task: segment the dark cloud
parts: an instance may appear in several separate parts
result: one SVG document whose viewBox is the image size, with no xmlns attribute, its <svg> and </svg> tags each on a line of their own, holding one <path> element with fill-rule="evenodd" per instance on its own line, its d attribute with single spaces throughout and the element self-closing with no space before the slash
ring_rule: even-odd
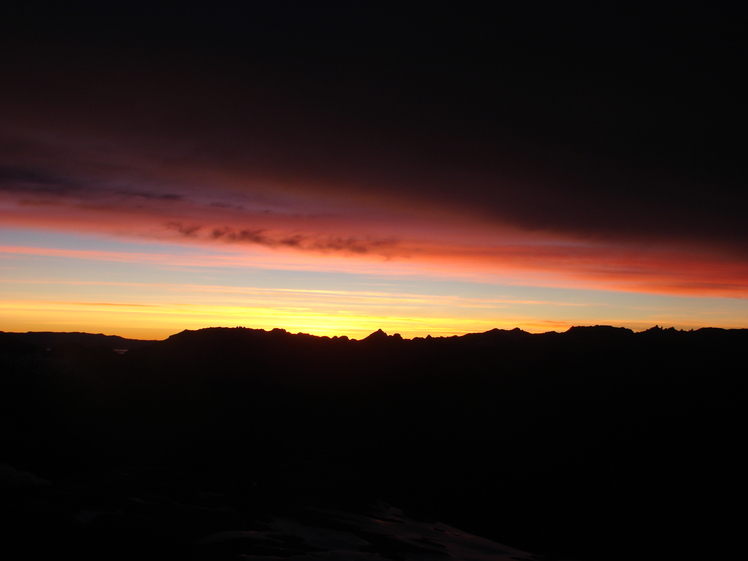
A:
<svg viewBox="0 0 748 561">
<path fill-rule="evenodd" d="M 244 242 L 253 243 L 270 246 L 278 245 L 279 243 L 264 235 L 265 230 L 261 229 L 252 230 L 246 229 L 238 230 L 228 227 L 222 228 L 214 228 L 211 233 L 211 239 L 221 240 L 229 242 Z"/>
<path fill-rule="evenodd" d="M 245 243 L 256 244 L 272 248 L 287 247 L 304 251 L 309 251 L 325 253 L 347 253 L 360 254 L 374 253 L 384 255 L 393 250 L 398 245 L 398 241 L 394 239 L 379 239 L 348 237 L 308 235 L 301 234 L 285 235 L 274 234 L 264 229 L 237 229 L 226 226 L 212 229 L 209 235 L 209 239 L 232 243 Z M 176 229 L 182 233 L 184 228 L 181 224 L 176 227 L 170 225 L 170 229 Z M 188 230 L 192 233 L 197 232 L 200 228 L 193 226 Z"/>
<path fill-rule="evenodd" d="M 240 205 L 219 201 L 212 201 L 209 206 L 222 209 L 227 209 L 244 210 L 244 205 Z"/>
<path fill-rule="evenodd" d="M 169 202 L 175 202 L 182 201 L 185 199 L 184 195 L 169 193 L 148 192 L 140 191 L 116 191 L 115 194 L 126 198 L 130 197 Z"/>
<path fill-rule="evenodd" d="M 48 171 L 17 166 L 6 166 L 0 165 L 0 191 L 30 194 L 37 194 L 61 196 L 67 196 L 81 191 L 81 186 L 69 178 L 58 175 Z"/>
<path fill-rule="evenodd" d="M 147 177 L 154 165 L 182 170 L 186 178 L 207 171 L 296 186 L 297 191 L 319 196 L 320 206 L 329 199 L 400 200 L 410 205 L 429 204 L 525 229 L 601 241 L 699 244 L 747 254 L 748 169 L 741 144 L 746 93 L 739 76 L 745 49 L 737 15 L 684 7 L 678 10 L 554 6 L 417 8 L 359 4 L 347 7 L 321 4 L 278 7 L 253 5 L 234 11 L 185 7 L 178 12 L 153 8 L 145 18 L 137 8 L 100 7 L 83 13 L 56 9 L 29 12 L 6 24 L 0 70 L 16 78 L 0 85 L 9 120 L 68 131 L 82 142 L 69 148 L 82 170 L 91 162 L 98 138 L 112 139 L 122 162 L 109 161 L 118 178 L 129 165 Z M 270 236 L 265 230 L 218 229 L 210 235 L 217 240 L 357 253 L 372 251 L 372 243 L 344 237 L 325 240 Z M 51 166 L 50 171 L 0 170 L 0 188 L 64 196 L 79 185 Z M 120 196 L 168 203 L 185 201 L 173 188 L 147 190 L 130 178 Z M 98 179 L 107 171 L 101 166 L 90 174 Z M 11 162 L 9 148 L 0 161 Z M 88 182 L 87 197 L 97 194 Z"/>
<path fill-rule="evenodd" d="M 393 239 L 377 240 L 372 240 L 368 239 L 364 240 L 351 237 L 344 238 L 338 237 L 329 237 L 322 240 L 315 240 L 311 245 L 312 248 L 320 250 L 324 252 L 349 252 L 357 254 L 375 253 L 380 254 L 386 254 L 393 249 L 397 245 L 397 241 Z"/>
<path fill-rule="evenodd" d="M 166 228 L 177 232 L 185 237 L 192 238 L 196 237 L 198 233 L 201 229 L 201 226 L 195 225 L 185 225 L 179 222 L 170 222 L 166 224 Z"/>
<path fill-rule="evenodd" d="M 82 167 L 78 171 L 78 177 L 73 177 L 68 174 L 59 174 L 48 168 L 40 168 L 36 169 L 22 166 L 0 165 L 0 192 L 21 196 L 19 200 L 28 203 L 35 201 L 40 202 L 79 205 L 104 208 L 115 207 L 125 201 L 129 202 L 138 201 L 175 203 L 186 201 L 186 197 L 181 194 L 162 192 L 158 190 L 146 191 L 141 188 L 126 190 L 106 185 L 112 181 L 98 170 L 88 170 Z"/>
</svg>

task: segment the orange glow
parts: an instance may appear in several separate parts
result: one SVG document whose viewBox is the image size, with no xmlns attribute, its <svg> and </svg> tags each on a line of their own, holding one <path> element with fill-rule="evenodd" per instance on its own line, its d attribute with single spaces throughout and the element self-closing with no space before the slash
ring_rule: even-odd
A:
<svg viewBox="0 0 748 561">
<path fill-rule="evenodd" d="M 20 332 L 39 329 L 40 324 L 53 331 L 90 331 L 92 326 L 98 326 L 97 331 L 144 339 L 162 339 L 182 329 L 197 329 L 209 326 L 242 326 L 267 328 L 278 325 L 289 331 L 331 336 L 346 335 L 352 338 L 362 338 L 384 326 L 391 333 L 397 332 L 405 337 L 450 335 L 489 330 L 493 328 L 514 328 L 518 323 L 516 319 L 503 320 L 450 317 L 428 317 L 416 318 L 392 315 L 369 315 L 341 310 L 336 313 L 317 311 L 309 306 L 294 306 L 292 302 L 283 301 L 285 305 L 257 307 L 180 304 L 156 305 L 91 302 L 27 301 L 0 301 L 0 310 L 4 318 L 4 330 Z M 547 331 L 547 324 L 533 330 Z"/>
<path fill-rule="evenodd" d="M 550 230 L 526 229 L 491 218 L 474 209 L 426 200 L 415 195 L 399 197 L 388 191 L 369 190 L 352 185 L 261 178 L 238 169 L 210 168 L 193 162 L 165 163 L 134 141 L 113 151 L 107 142 L 91 143 L 74 135 L 57 141 L 57 167 L 92 177 L 93 189 L 57 187 L 0 191 L 0 222 L 4 227 L 74 235 L 100 241 L 95 247 L 0 241 L 0 267 L 30 267 L 29 273 L 0 281 L 0 308 L 3 330 L 93 330 L 145 338 L 162 338 L 178 331 L 216 325 L 238 325 L 359 338 L 380 328 L 408 337 L 455 334 L 516 326 L 532 332 L 566 329 L 572 325 L 606 323 L 644 329 L 658 323 L 688 328 L 706 325 L 743 326 L 743 305 L 733 304 L 748 298 L 748 266 L 742 256 L 674 241 L 653 243 L 579 236 Z M 392 284 L 369 289 L 257 286 L 239 276 L 256 270 L 300 274 L 348 275 L 363 285 Z M 729 299 L 706 312 L 702 307 L 681 315 L 678 307 L 692 304 L 610 304 L 614 293 Z M 138 191 L 108 187 L 110 167 L 132 170 L 144 187 Z M 129 272 L 117 283 L 103 274 L 94 279 L 82 270 L 100 264 L 126 264 Z M 418 291 L 418 282 L 460 282 L 460 293 Z M 569 301 L 547 295 L 549 289 L 612 293 Z M 137 282 L 146 271 L 151 277 L 174 271 L 180 282 Z M 471 285 L 496 286 L 495 295 L 483 287 L 473 296 Z M 68 166 L 64 156 L 69 152 L 79 159 Z M 224 286 L 211 278 L 226 275 Z M 537 289 L 523 292 L 501 286 Z M 60 270 L 76 280 L 59 278 Z"/>
<path fill-rule="evenodd" d="M 467 245 L 427 242 L 420 240 L 402 240 L 386 251 L 392 255 L 384 256 L 375 251 L 362 253 L 348 252 L 301 251 L 291 247 L 269 247 L 257 244 L 215 244 L 203 239 L 181 239 L 173 240 L 190 251 L 167 253 L 78 250 L 0 245 L 0 254 L 52 256 L 87 260 L 154 264 L 177 267 L 243 267 L 248 266 L 290 270 L 335 271 L 359 274 L 418 275 L 492 282 L 498 280 L 506 283 L 536 286 L 552 286 L 684 295 L 706 295 L 743 298 L 748 296 L 748 264 L 701 254 L 689 254 L 676 247 L 644 251 L 628 248 L 553 241 L 487 245 Z"/>
<path fill-rule="evenodd" d="M 187 195 L 161 195 L 158 189 L 145 193 L 98 190 L 90 197 L 63 192 L 0 193 L 0 220 L 7 226 L 118 237 L 122 239 L 165 242 L 193 250 L 164 255 L 8 247 L 0 248 L 2 252 L 139 263 L 160 263 L 166 266 L 225 267 L 255 266 L 289 270 L 336 271 L 358 274 L 419 275 L 540 286 L 573 287 L 653 293 L 745 298 L 748 294 L 748 266 L 740 256 L 716 255 L 711 249 L 662 242 L 657 245 L 577 239 L 551 232 L 521 230 L 460 209 L 393 199 L 392 195 L 379 197 L 356 190 L 345 196 L 344 188 L 315 189 L 277 182 L 260 187 L 261 181 L 239 175 L 198 169 L 193 177 L 184 169 L 157 166 L 158 181 L 178 181 Z M 219 181 L 219 189 L 202 191 L 194 184 L 201 179 Z M 242 190 L 241 182 L 253 184 L 252 190 Z"/>
</svg>

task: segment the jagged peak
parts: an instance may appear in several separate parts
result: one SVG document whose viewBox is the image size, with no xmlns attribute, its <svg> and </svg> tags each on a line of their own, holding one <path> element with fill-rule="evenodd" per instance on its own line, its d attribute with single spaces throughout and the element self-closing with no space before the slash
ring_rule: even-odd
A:
<svg viewBox="0 0 748 561">
<path fill-rule="evenodd" d="M 389 337 L 386 332 L 384 332 L 381 328 L 362 339 L 365 341 L 370 341 L 385 340 Z"/>
</svg>

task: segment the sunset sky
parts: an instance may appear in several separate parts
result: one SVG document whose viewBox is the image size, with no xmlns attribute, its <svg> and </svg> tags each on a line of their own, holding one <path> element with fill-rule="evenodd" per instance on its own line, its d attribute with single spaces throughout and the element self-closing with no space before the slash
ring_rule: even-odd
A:
<svg viewBox="0 0 748 561">
<path fill-rule="evenodd" d="M 578 4 L 574 7 L 537 3 L 501 10 L 454 5 L 436 10 L 428 3 L 260 3 L 194 5 L 109 2 L 78 8 L 30 5 L 0 16 L 0 331 L 82 331 L 161 339 L 178 331 L 213 326 L 240 326 L 359 338 L 379 328 L 408 337 L 452 334 L 518 327 L 532 332 L 559 331 L 574 325 L 608 324 L 642 330 L 657 324 L 679 328 L 748 327 L 748 199 L 744 119 L 746 49 L 737 14 L 704 10 L 693 4 L 674 13 Z"/>
</svg>

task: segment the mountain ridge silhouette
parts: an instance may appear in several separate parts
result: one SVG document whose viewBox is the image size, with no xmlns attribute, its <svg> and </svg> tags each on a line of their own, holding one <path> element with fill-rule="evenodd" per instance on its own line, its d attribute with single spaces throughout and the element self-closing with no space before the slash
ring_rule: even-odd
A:
<svg viewBox="0 0 748 561">
<path fill-rule="evenodd" d="M 703 329 L 692 331 L 655 328 L 640 332 L 603 325 L 539 334 L 499 329 L 459 336 L 404 339 L 380 330 L 361 340 L 244 328 L 187 330 L 117 355 L 113 347 L 62 342 L 49 350 L 29 344 L 15 334 L 0 333 L 0 423 L 9 429 L 0 434 L 0 461 L 52 481 L 74 474 L 128 466 L 149 469 L 156 467 L 241 481 L 252 473 L 273 473 L 277 466 L 290 466 L 298 485 L 329 485 L 303 466 L 330 466 L 332 472 L 357 474 L 349 481 L 370 481 L 385 500 L 422 519 L 437 520 L 524 550 L 583 560 L 656 559 L 676 553 L 682 559 L 704 559 L 718 543 L 735 543 L 739 535 L 728 512 L 743 478 L 739 453 L 744 431 L 744 402 L 748 383 L 741 367 L 748 344 L 748 330 Z M 299 497 L 337 496 L 332 488 L 300 490 Z M 274 484 L 262 504 L 274 505 L 284 495 Z M 340 496 L 357 495 L 349 486 Z"/>
<path fill-rule="evenodd" d="M 748 331 L 746 328 L 726 328 L 704 327 L 687 331 L 671 328 L 662 328 L 657 325 L 642 331 L 636 332 L 629 328 L 606 325 L 573 326 L 562 332 L 552 331 L 541 333 L 530 333 L 519 328 L 507 329 L 494 328 L 484 332 L 472 332 L 461 335 L 441 336 L 417 336 L 410 339 L 404 338 L 398 333 L 388 334 L 380 328 L 361 339 L 353 339 L 346 336 L 325 336 L 313 335 L 303 332 L 293 333 L 281 328 L 266 329 L 239 327 L 210 327 L 193 330 L 185 330 L 171 335 L 163 340 L 154 340 L 127 338 L 115 335 L 96 334 L 84 332 L 0 332 L 0 334 L 10 335 L 26 343 L 39 347 L 50 349 L 60 344 L 66 343 L 90 347 L 96 346 L 129 350 L 171 339 L 184 333 L 196 333 L 214 330 L 226 330 L 235 329 L 255 332 L 274 333 L 278 335 L 293 335 L 323 339 L 360 341 L 415 340 L 476 339 L 491 340 L 491 338 L 508 337 L 563 335 L 604 339 L 606 335 L 610 337 L 617 335 L 622 337 L 632 335 L 661 336 L 672 336 L 676 333 L 738 333 Z"/>
</svg>

